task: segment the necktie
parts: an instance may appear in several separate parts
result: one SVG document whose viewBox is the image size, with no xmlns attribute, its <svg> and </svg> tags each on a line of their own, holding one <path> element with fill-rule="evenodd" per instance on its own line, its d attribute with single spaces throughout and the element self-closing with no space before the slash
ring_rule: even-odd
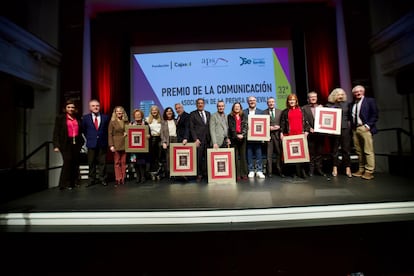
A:
<svg viewBox="0 0 414 276">
<path fill-rule="evenodd" d="M 358 102 L 355 102 L 355 110 L 354 119 L 354 123 L 355 129 L 358 125 Z"/>
<path fill-rule="evenodd" d="M 273 120 L 274 118 L 274 112 L 272 108 L 271 112 L 271 116 Z"/>
<path fill-rule="evenodd" d="M 180 120 L 180 116 L 179 115 L 176 121 L 176 124 L 178 124 Z"/>
<path fill-rule="evenodd" d="M 200 113 L 203 121 L 204 123 L 205 125 L 206 123 L 206 118 L 204 114 L 205 113 L 201 111 Z"/>
<path fill-rule="evenodd" d="M 95 116 L 94 123 L 96 129 L 97 131 L 99 127 L 98 120 L 97 116 Z"/>
</svg>

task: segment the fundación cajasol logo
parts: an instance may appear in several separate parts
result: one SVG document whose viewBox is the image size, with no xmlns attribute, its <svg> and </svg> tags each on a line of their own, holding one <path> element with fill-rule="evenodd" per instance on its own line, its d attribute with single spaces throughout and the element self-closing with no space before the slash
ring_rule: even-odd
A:
<svg viewBox="0 0 414 276">
<path fill-rule="evenodd" d="M 168 68 L 171 70 L 176 69 L 187 68 L 192 66 L 192 65 L 191 61 L 184 62 L 182 61 L 171 61 L 167 64 L 153 64 L 152 67 L 155 68 Z"/>
</svg>

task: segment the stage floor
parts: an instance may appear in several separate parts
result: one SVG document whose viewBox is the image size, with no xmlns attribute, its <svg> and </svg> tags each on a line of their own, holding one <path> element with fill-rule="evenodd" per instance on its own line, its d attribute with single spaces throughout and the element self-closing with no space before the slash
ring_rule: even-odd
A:
<svg viewBox="0 0 414 276">
<path fill-rule="evenodd" d="M 137 184 L 132 180 L 121 186 L 115 187 L 113 182 L 109 182 L 107 186 L 97 185 L 90 187 L 86 187 L 86 183 L 72 190 L 61 190 L 54 188 L 32 194 L 1 204 L 0 209 L 1 213 L 10 212 L 64 212 L 85 211 L 89 212 L 106 211 L 140 211 L 193 210 L 225 210 L 290 207 L 317 206 L 374 203 L 414 201 L 414 185 L 409 178 L 395 176 L 378 172 L 373 180 L 365 180 L 356 177 L 350 178 L 343 175 L 332 177 L 315 176 L 304 179 L 300 178 L 272 176 L 272 178 L 260 179 L 255 178 L 233 184 L 209 184 L 205 181 L 198 183 L 194 180 L 186 181 L 163 179 L 159 181 L 148 180 L 143 184 Z"/>
<path fill-rule="evenodd" d="M 188 182 L 166 179 L 138 184 L 132 181 L 116 188 L 113 181 L 106 186 L 98 185 L 86 187 L 85 183 L 72 190 L 49 189 L 0 204 L 0 225 L 2 231 L 84 231 L 88 232 L 107 231 L 187 231 L 259 229 L 331 225 L 374 222 L 414 221 L 414 186 L 409 178 L 377 173 L 374 179 L 369 181 L 354 177 L 350 179 L 344 175 L 333 177 L 313 176 L 305 179 L 289 177 L 283 178 L 276 176 L 272 178 L 260 179 L 255 178 L 233 184 L 216 184 L 204 182 L 198 183 L 194 180 Z"/>
<path fill-rule="evenodd" d="M 6 255 L 3 259 L 4 267 L 28 275 L 36 272 L 48 275 L 220 275 L 413 275 L 412 261 L 408 253 L 414 245 L 412 236 L 414 225 L 414 186 L 409 179 L 380 173 L 371 181 L 341 176 L 329 179 L 320 176 L 304 179 L 274 177 L 270 179 L 261 180 L 255 179 L 234 184 L 212 184 L 191 182 L 149 181 L 145 184 L 137 184 L 132 181 L 120 187 L 98 185 L 86 188 L 85 184 L 74 190 L 50 189 L 4 203 L 0 207 L 0 239 Z"/>
<path fill-rule="evenodd" d="M 0 207 L 0 237 L 6 256 L 2 259 L 6 268 L 16 270 L 26 275 L 36 272 L 51 275 L 117 275 L 124 274 L 145 275 L 365 275 L 413 275 L 412 261 L 407 252 L 413 247 L 414 211 L 414 186 L 408 178 L 377 173 L 375 179 L 370 181 L 342 176 L 330 179 L 320 176 L 304 179 L 275 177 L 263 180 L 254 179 L 233 184 L 212 184 L 161 180 L 139 185 L 132 181 L 115 188 L 112 182 L 106 187 L 99 185 L 86 188 L 85 183 L 76 189 L 63 191 L 53 188 L 4 203 Z"/>
</svg>

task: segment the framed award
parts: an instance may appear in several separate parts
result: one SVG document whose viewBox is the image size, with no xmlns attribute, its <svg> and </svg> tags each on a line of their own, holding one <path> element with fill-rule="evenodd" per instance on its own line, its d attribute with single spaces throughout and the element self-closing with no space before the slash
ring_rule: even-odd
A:
<svg viewBox="0 0 414 276">
<path fill-rule="evenodd" d="M 248 118 L 248 131 L 247 140 L 250 141 L 269 141 L 270 139 L 270 116 L 268 115 L 249 115 Z"/>
<path fill-rule="evenodd" d="M 282 140 L 283 151 L 284 163 L 297 163 L 308 162 L 310 161 L 308 145 L 306 136 L 303 134 L 298 135 L 284 136 Z"/>
<path fill-rule="evenodd" d="M 125 138 L 125 151 L 128 152 L 142 152 L 146 153 L 149 152 L 149 142 L 147 137 L 149 133 L 149 131 L 148 126 L 142 125 L 128 125 L 124 128 L 126 128 L 126 132 L 127 134 Z"/>
<path fill-rule="evenodd" d="M 324 133 L 329 134 L 340 135 L 341 131 L 341 125 L 342 111 L 340 108 L 320 107 L 315 108 L 315 117 L 314 128 L 315 132 Z"/>
<path fill-rule="evenodd" d="M 170 155 L 169 153 L 170 176 L 193 176 L 197 175 L 197 168 L 196 147 L 195 143 L 188 143 L 184 145 L 181 143 L 171 143 L 169 146 Z"/>
<path fill-rule="evenodd" d="M 216 149 L 210 148 L 207 151 L 207 159 L 208 181 L 210 183 L 236 183 L 236 176 L 235 163 L 234 148 L 220 148 Z"/>
</svg>

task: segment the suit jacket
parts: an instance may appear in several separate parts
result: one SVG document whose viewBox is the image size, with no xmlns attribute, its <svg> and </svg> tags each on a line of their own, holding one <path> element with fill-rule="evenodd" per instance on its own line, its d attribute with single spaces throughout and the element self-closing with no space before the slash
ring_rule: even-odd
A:
<svg viewBox="0 0 414 276">
<path fill-rule="evenodd" d="M 205 112 L 207 120 L 207 123 L 205 124 L 198 110 L 195 110 L 190 113 L 190 133 L 194 141 L 198 139 L 201 140 L 199 141 L 208 145 L 210 142 L 210 135 L 209 124 L 211 115 L 210 112 L 206 111 Z"/>
<path fill-rule="evenodd" d="M 115 121 L 110 121 L 108 128 L 108 145 L 110 146 L 114 146 L 116 151 L 124 151 L 125 149 L 125 135 L 124 137 L 125 129 L 125 124 L 128 124 L 128 122 L 125 122 L 123 127 L 118 120 Z"/>
<path fill-rule="evenodd" d="M 227 117 L 225 114 L 223 119 L 220 114 L 216 111 L 211 117 L 209 125 L 210 131 L 211 141 L 211 145 L 218 144 L 218 147 L 219 146 L 223 145 L 224 141 L 224 139 L 228 137 L 228 128 Z"/>
<path fill-rule="evenodd" d="M 261 115 L 263 114 L 263 110 L 256 108 L 255 113 L 255 115 Z M 249 115 L 249 108 L 247 108 L 243 110 L 243 113 L 247 115 Z"/>
<path fill-rule="evenodd" d="M 190 142 L 192 140 L 190 134 L 190 117 L 189 113 L 185 112 L 183 112 L 177 119 L 176 124 L 177 140 L 178 142 L 182 142 L 185 138 L 186 139 Z"/>
<path fill-rule="evenodd" d="M 270 115 L 270 126 L 280 125 L 280 121 L 282 112 L 282 110 L 274 108 L 275 111 L 274 118 L 272 118 L 269 108 L 265 110 L 264 109 L 263 114 L 268 115 Z M 280 133 L 280 128 L 279 130 L 271 131 L 278 134 Z M 277 138 L 281 138 L 279 137 L 281 136 L 277 135 Z"/>
<path fill-rule="evenodd" d="M 309 104 L 302 106 L 302 110 L 305 121 L 306 121 L 310 128 L 314 128 L 314 124 L 315 118 L 312 112 L 311 107 Z M 318 107 L 322 107 L 322 105 L 317 105 Z"/>
<path fill-rule="evenodd" d="M 94 124 L 92 114 L 87 114 L 83 116 L 82 121 L 82 129 L 86 139 L 86 148 L 108 148 L 108 127 L 110 119 L 108 115 L 100 113 L 101 121 L 98 130 L 96 130 Z"/>
<path fill-rule="evenodd" d="M 66 121 L 66 113 L 62 114 L 60 114 L 56 116 L 53 134 L 53 144 L 55 148 L 59 148 L 60 151 L 64 151 L 68 149 L 69 142 L 69 138 L 72 142 L 74 140 L 68 136 L 68 131 Z M 80 119 L 76 119 L 78 123 L 79 129 L 79 134 L 75 139 L 77 145 L 79 145 L 79 149 L 83 146 L 84 142 L 84 139 L 82 135 L 82 127 Z"/>
<path fill-rule="evenodd" d="M 370 131 L 373 135 L 377 133 L 376 123 L 378 119 L 378 110 L 375 99 L 374 98 L 366 97 L 364 96 L 362 100 L 361 106 L 359 112 L 359 116 L 362 121 L 364 125 L 368 125 L 370 127 Z M 353 106 L 355 103 L 355 101 L 349 105 L 348 112 L 349 110 L 348 115 L 351 120 L 351 125 L 353 128 L 357 128 L 356 127 L 352 119 L 352 110 Z"/>
<path fill-rule="evenodd" d="M 160 134 L 161 140 L 161 146 L 164 143 L 166 143 L 168 147 L 170 142 L 169 136 L 170 137 L 168 124 L 168 120 L 162 120 L 161 123 L 161 130 Z"/>
</svg>

